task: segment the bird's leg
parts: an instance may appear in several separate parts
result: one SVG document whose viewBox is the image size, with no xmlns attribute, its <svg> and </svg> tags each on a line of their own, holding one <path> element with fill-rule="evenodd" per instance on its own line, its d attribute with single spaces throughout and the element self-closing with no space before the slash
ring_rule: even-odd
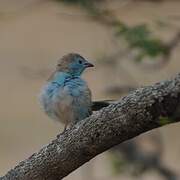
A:
<svg viewBox="0 0 180 180">
<path fill-rule="evenodd" d="M 68 124 L 68 122 L 66 122 L 64 128 L 64 129 L 62 133 L 62 134 L 66 131 Z"/>
<path fill-rule="evenodd" d="M 64 128 L 64 129 L 61 133 L 57 135 L 57 139 L 58 138 L 65 133 L 66 130 L 68 125 L 68 122 L 66 122 Z"/>
</svg>

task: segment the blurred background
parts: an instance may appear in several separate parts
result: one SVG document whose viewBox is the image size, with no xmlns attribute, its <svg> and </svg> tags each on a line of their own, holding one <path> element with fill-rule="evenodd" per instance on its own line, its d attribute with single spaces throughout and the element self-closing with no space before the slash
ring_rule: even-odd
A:
<svg viewBox="0 0 180 180">
<path fill-rule="evenodd" d="M 89 59 L 95 64 L 95 68 L 87 71 L 84 76 L 92 90 L 93 100 L 112 99 L 118 99 L 135 89 L 141 86 L 154 84 L 152 83 L 172 77 L 180 71 L 180 46 L 178 46 L 180 39 L 180 0 L 174 0 L 58 0 L 0 0 L 0 104 L 0 176 L 6 173 L 9 169 L 14 167 L 18 162 L 28 157 L 56 137 L 59 132 L 63 130 L 63 125 L 52 121 L 43 113 L 39 105 L 38 98 L 41 88 L 50 74 L 53 70 L 58 59 L 63 55 L 70 52 L 76 52 Z M 69 180 L 82 180 L 86 179 L 93 180 L 115 180 L 119 179 L 128 180 L 140 179 L 141 180 L 176 180 L 180 179 L 180 143 L 179 139 L 180 133 L 180 126 L 178 123 L 152 131 L 120 145 L 102 154 L 95 158 L 86 165 L 77 170 L 64 179 Z"/>
</svg>

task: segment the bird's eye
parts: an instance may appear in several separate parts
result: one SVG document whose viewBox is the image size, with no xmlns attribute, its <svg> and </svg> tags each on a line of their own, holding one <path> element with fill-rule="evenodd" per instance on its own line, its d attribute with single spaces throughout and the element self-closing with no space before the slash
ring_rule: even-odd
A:
<svg viewBox="0 0 180 180">
<path fill-rule="evenodd" d="M 79 60 L 79 64 L 82 64 L 82 60 Z"/>
</svg>

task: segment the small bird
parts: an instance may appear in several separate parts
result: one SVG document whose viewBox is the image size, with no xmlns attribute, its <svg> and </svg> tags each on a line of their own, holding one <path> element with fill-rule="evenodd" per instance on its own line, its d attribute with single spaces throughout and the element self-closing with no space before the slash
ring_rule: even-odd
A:
<svg viewBox="0 0 180 180">
<path fill-rule="evenodd" d="M 58 62 L 55 71 L 50 77 L 45 85 L 42 89 L 40 96 L 40 102 L 44 110 L 47 114 L 50 117 L 65 124 L 64 131 L 65 131 L 68 125 L 73 125 L 87 117 L 91 115 L 92 109 L 93 104 L 91 98 L 91 92 L 87 84 L 81 77 L 81 75 L 86 68 L 95 66 L 89 62 L 84 58 L 80 55 L 75 53 L 69 53 L 61 58 Z M 95 102 L 95 110 L 101 109 L 96 106 L 100 104 Z M 100 103 L 102 107 L 103 103 Z"/>
</svg>

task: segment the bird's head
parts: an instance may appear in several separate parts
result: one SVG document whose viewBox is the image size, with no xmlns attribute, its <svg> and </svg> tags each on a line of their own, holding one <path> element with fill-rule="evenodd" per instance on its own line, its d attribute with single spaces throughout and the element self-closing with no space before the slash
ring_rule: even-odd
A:
<svg viewBox="0 0 180 180">
<path fill-rule="evenodd" d="M 65 72 L 70 74 L 74 76 L 80 76 L 83 71 L 87 68 L 89 67 L 93 67 L 94 65 L 90 63 L 84 58 L 78 54 L 74 53 L 70 53 L 64 56 L 60 59 L 59 60 L 56 68 L 56 72 Z"/>
</svg>

